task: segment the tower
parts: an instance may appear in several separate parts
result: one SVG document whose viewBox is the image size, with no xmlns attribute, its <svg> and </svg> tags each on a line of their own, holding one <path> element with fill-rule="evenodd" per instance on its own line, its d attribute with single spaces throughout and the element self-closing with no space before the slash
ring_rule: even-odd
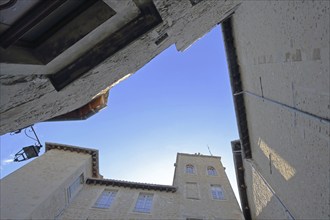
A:
<svg viewBox="0 0 330 220">
<path fill-rule="evenodd" d="M 242 219 L 242 214 L 235 196 L 226 174 L 223 166 L 221 162 L 221 158 L 216 156 L 208 156 L 199 154 L 192 154 L 178 153 L 175 165 L 175 171 L 173 185 L 177 188 L 179 212 L 183 218 L 188 219 Z"/>
</svg>

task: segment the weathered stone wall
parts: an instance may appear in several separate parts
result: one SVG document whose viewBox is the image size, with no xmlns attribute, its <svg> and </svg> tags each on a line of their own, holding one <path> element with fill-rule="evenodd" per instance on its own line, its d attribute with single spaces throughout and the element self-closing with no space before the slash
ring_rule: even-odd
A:
<svg viewBox="0 0 330 220">
<path fill-rule="evenodd" d="M 1 219 L 53 219 L 60 214 L 66 207 L 68 203 L 67 196 L 67 189 L 73 181 L 79 177 L 83 172 L 85 178 L 91 176 L 91 156 L 87 154 L 79 154 L 75 152 L 70 152 L 59 150 L 51 150 L 2 179 L 0 180 L 1 200 Z"/>
<path fill-rule="evenodd" d="M 252 162 L 274 191 L 295 219 L 328 219 L 330 215 L 330 182 L 329 172 L 330 108 L 329 39 L 329 5 L 329 1 L 246 1 L 240 5 L 233 17 L 233 24 L 236 47 L 241 74 L 252 154 Z M 252 171 L 246 173 L 250 206 L 254 219 L 275 218 L 282 218 L 286 213 L 282 212 L 283 216 L 276 211 L 281 205 L 274 200 L 274 196 L 261 196 L 255 189 L 255 179 L 251 178 Z M 245 164 L 246 168 L 250 166 L 249 162 Z"/>
</svg>

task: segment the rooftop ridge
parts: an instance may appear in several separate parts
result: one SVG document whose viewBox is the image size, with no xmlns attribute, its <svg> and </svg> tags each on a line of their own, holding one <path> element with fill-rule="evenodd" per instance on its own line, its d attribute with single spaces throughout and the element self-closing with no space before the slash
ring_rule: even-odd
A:
<svg viewBox="0 0 330 220">
<path fill-rule="evenodd" d="M 217 158 L 221 159 L 221 156 L 206 155 L 205 155 L 198 153 L 193 154 L 185 153 L 177 153 L 177 155 L 192 156 L 196 157 L 197 156 L 206 157 Z"/>
</svg>

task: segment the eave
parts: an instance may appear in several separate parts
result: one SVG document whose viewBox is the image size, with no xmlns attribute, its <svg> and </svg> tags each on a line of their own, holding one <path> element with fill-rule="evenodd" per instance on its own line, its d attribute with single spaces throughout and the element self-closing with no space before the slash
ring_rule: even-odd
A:
<svg viewBox="0 0 330 220">
<path fill-rule="evenodd" d="M 252 158 L 252 154 L 250 144 L 249 134 L 247 120 L 246 111 L 243 92 L 243 88 L 241 78 L 241 72 L 237 54 L 235 40 L 234 32 L 232 22 L 232 17 L 230 17 L 222 23 L 222 29 L 225 46 L 228 66 L 229 70 L 230 80 L 233 96 L 238 128 L 240 139 L 242 146 L 243 156 L 248 159 Z"/>
<path fill-rule="evenodd" d="M 146 183 L 142 183 L 126 181 L 121 180 L 105 179 L 99 179 L 89 178 L 86 180 L 86 184 L 93 185 L 100 185 L 121 187 L 133 189 L 152 190 L 157 191 L 168 192 L 172 192 L 172 193 L 176 192 L 177 188 L 173 186 L 167 185 L 150 184 Z"/>
<path fill-rule="evenodd" d="M 55 150 L 60 150 L 72 152 L 87 154 L 91 155 L 92 159 L 91 167 L 92 173 L 92 177 L 96 178 L 100 178 L 99 171 L 98 150 L 87 148 L 85 148 L 73 146 L 61 144 L 53 143 L 46 142 L 45 147 L 45 151 L 48 152 L 46 151 L 57 149 Z"/>
</svg>

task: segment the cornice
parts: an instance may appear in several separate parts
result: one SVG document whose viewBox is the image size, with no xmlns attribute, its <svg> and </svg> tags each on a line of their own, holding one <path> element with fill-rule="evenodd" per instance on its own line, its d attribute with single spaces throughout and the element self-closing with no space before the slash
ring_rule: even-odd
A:
<svg viewBox="0 0 330 220">
<path fill-rule="evenodd" d="M 53 149 L 67 151 L 79 153 L 87 154 L 91 155 L 92 159 L 92 164 L 91 162 L 92 168 L 92 177 L 96 178 L 100 177 L 99 172 L 98 152 L 98 150 L 88 148 L 84 148 L 75 146 L 60 144 L 56 143 L 52 143 L 46 142 L 45 146 L 46 152 Z"/>
</svg>

